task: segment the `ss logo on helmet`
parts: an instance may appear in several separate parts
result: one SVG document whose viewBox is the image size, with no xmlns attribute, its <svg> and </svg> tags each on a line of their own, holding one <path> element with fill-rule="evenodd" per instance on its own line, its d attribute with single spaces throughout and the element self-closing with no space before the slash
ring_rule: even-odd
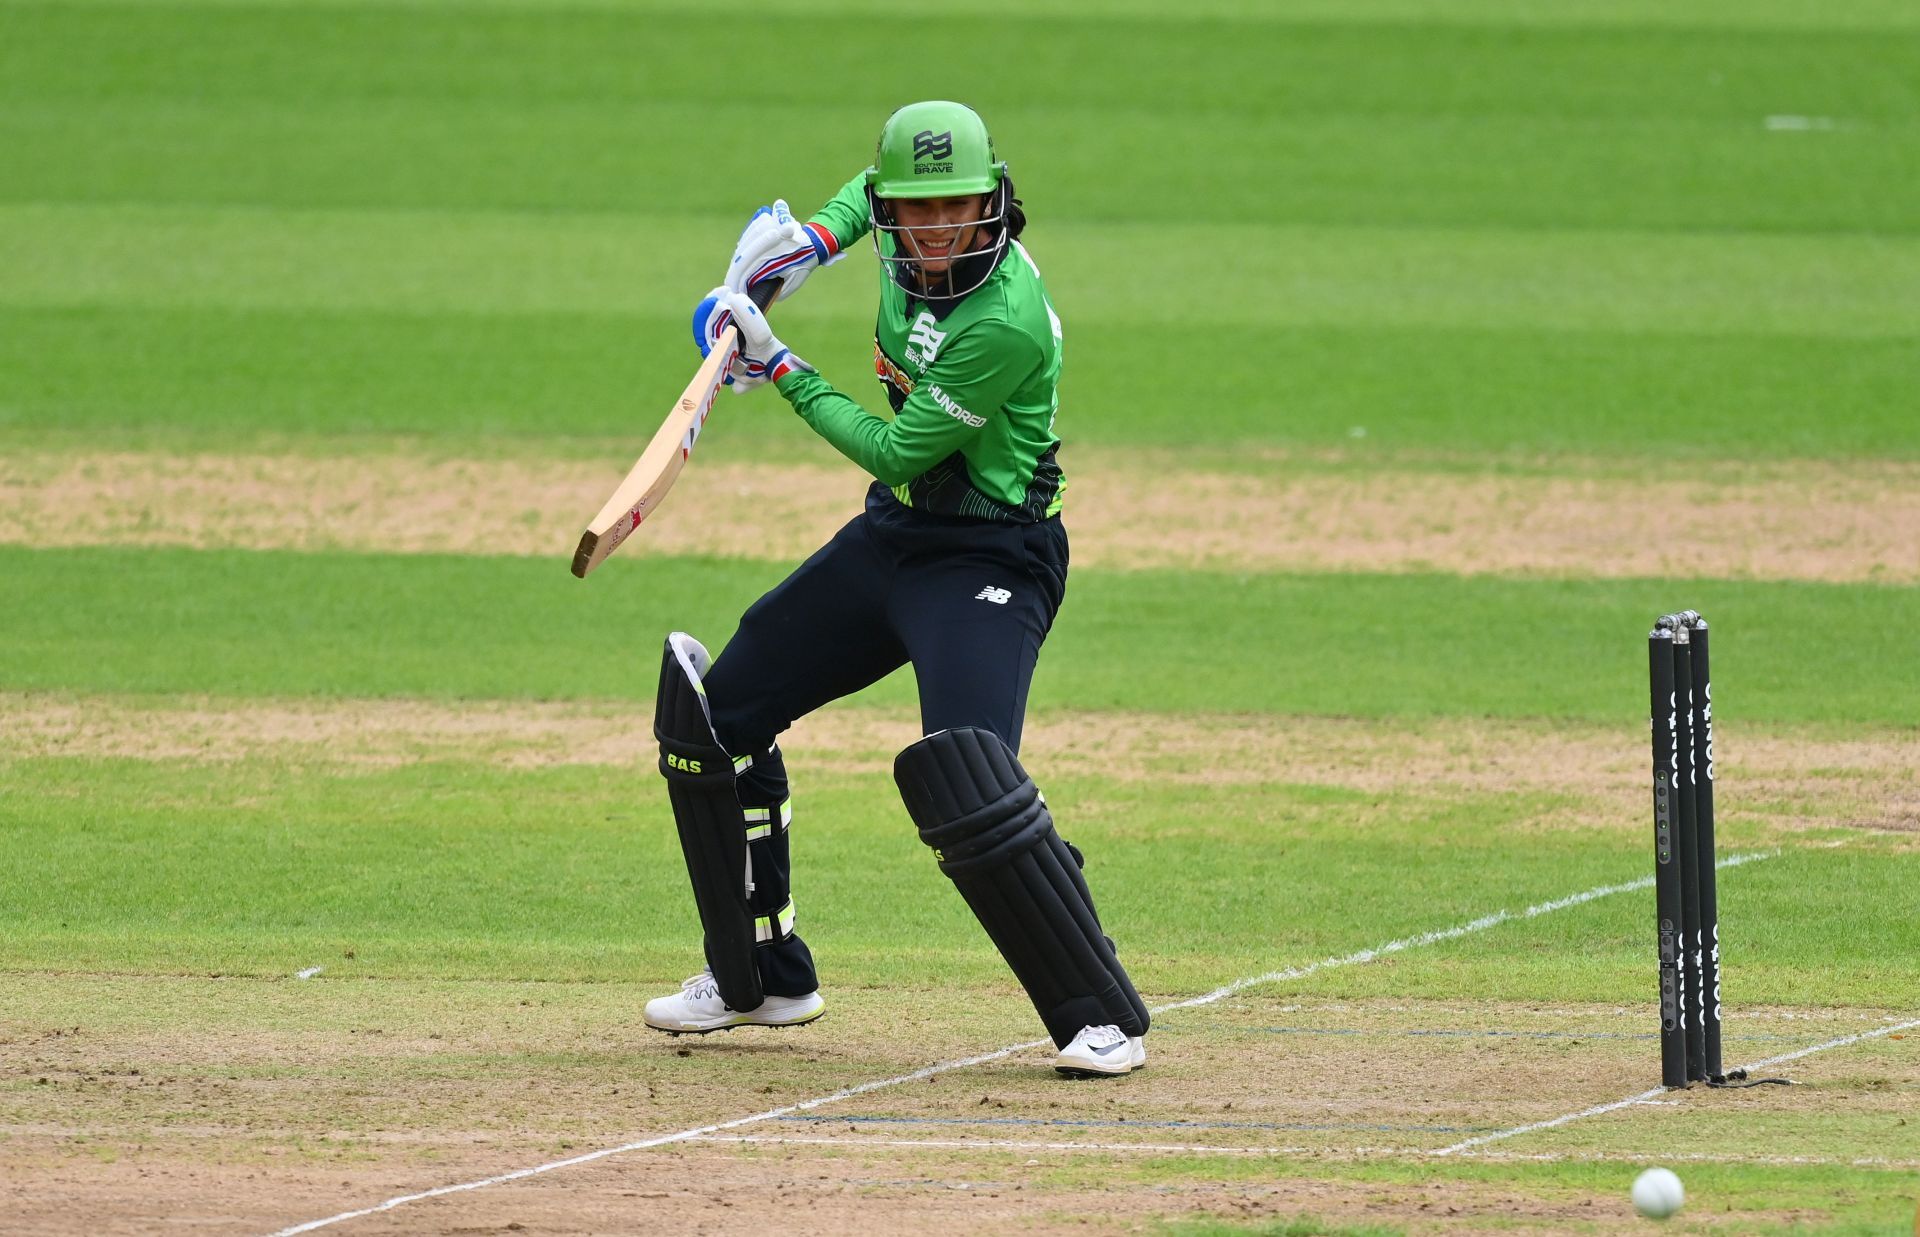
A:
<svg viewBox="0 0 1920 1237">
<path fill-rule="evenodd" d="M 938 134 L 930 130 L 924 130 L 914 136 L 914 158 L 916 162 L 925 159 L 947 159 L 952 155 L 953 149 L 952 134 L 951 130 Z"/>
</svg>

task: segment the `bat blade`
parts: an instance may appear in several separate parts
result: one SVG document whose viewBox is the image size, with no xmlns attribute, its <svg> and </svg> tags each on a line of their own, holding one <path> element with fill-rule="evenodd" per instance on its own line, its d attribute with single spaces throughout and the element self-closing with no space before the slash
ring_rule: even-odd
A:
<svg viewBox="0 0 1920 1237">
<path fill-rule="evenodd" d="M 738 347 L 738 329 L 730 327 L 722 334 L 627 476 L 589 524 L 581 538 L 572 561 L 572 575 L 583 578 L 610 555 L 664 500 L 690 455 Z"/>
</svg>

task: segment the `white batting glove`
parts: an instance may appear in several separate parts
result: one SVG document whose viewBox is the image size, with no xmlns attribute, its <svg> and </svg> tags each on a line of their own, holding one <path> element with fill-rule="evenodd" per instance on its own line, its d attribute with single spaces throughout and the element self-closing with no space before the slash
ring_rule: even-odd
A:
<svg viewBox="0 0 1920 1237">
<path fill-rule="evenodd" d="M 777 301 L 793 294 L 817 266 L 831 264 L 843 257 L 831 232 L 823 227 L 794 221 L 785 200 L 776 200 L 771 206 L 759 208 L 741 234 L 727 272 L 726 287 L 738 293 L 772 278 L 780 281 Z"/>
<path fill-rule="evenodd" d="M 733 389 L 738 393 L 769 381 L 775 381 L 796 370 L 812 368 L 779 341 L 761 310 L 744 293 L 729 291 L 724 285 L 710 293 L 731 316 L 731 321 L 740 331 L 739 356 L 731 371 Z"/>
<path fill-rule="evenodd" d="M 724 298 L 732 294 L 724 285 L 713 290 L 697 304 L 693 312 L 692 325 L 693 338 L 703 358 L 709 356 L 722 333 L 735 324 L 733 311 Z M 733 385 L 736 380 L 733 370 L 740 367 L 737 361 L 723 378 L 724 385 Z"/>
</svg>

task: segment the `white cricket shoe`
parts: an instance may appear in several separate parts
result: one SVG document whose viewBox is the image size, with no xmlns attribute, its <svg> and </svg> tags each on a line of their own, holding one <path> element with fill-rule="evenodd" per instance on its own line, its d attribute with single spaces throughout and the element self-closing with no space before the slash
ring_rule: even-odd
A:
<svg viewBox="0 0 1920 1237">
<path fill-rule="evenodd" d="M 708 969 L 685 980 L 679 993 L 651 1000 L 644 1007 L 644 1021 L 649 1027 L 675 1034 L 700 1034 L 747 1025 L 775 1026 L 779 1027 L 799 1025 L 819 1017 L 824 1011 L 824 1002 L 817 991 L 801 997 L 768 996 L 761 1005 L 750 1011 L 736 1011 L 726 1006 Z"/>
<path fill-rule="evenodd" d="M 1127 1074 L 1146 1065 L 1144 1037 L 1128 1037 L 1115 1025 L 1085 1026 L 1057 1056 L 1053 1067 L 1062 1074 L 1071 1077 L 1117 1076 Z"/>
</svg>

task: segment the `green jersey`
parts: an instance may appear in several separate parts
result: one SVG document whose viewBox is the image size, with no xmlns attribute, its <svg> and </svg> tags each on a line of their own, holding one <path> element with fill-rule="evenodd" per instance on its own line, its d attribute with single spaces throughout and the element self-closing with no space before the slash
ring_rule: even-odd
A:
<svg viewBox="0 0 1920 1237">
<path fill-rule="evenodd" d="M 1033 523 L 1060 512 L 1066 482 L 1057 461 L 1056 419 L 1062 356 L 1062 330 L 1034 261 L 1016 241 L 985 284 L 957 301 L 932 304 L 911 295 L 882 269 L 875 337 L 875 368 L 894 412 L 891 420 L 874 415 L 811 370 L 797 369 L 778 380 L 778 389 L 814 430 L 894 492 L 900 502 L 931 513 L 1021 523 Z M 870 232 L 864 177 L 854 178 L 809 221 L 812 228 L 829 232 L 840 252 Z"/>
</svg>

